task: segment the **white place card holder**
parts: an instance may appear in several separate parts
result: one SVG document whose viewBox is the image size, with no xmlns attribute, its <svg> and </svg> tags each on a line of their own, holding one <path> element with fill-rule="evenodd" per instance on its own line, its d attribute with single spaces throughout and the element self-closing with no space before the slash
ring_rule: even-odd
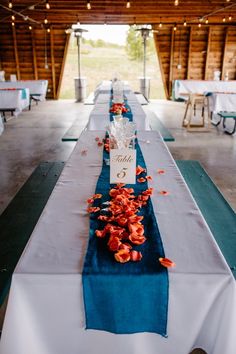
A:
<svg viewBox="0 0 236 354">
<path fill-rule="evenodd" d="M 131 184 L 135 184 L 136 182 L 136 150 L 134 149 L 125 148 L 123 149 L 111 149 L 110 152 L 110 183 L 113 184 L 120 183 Z"/>
</svg>

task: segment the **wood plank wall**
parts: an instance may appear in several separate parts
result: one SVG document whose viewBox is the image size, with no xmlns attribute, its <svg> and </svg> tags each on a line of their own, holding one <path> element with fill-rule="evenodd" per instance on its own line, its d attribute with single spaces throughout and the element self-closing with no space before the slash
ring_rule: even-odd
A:
<svg viewBox="0 0 236 354">
<path fill-rule="evenodd" d="M 68 47 L 69 35 L 65 33 L 64 28 L 50 28 L 50 33 L 41 28 L 29 30 L 24 26 L 20 26 L 12 27 L 10 23 L 9 25 L 1 26 L 0 31 L 0 70 L 5 70 L 5 79 L 9 81 L 11 73 L 17 75 L 17 79 L 25 80 L 36 79 L 47 79 L 49 83 L 48 88 L 47 98 L 58 98 L 61 77 L 64 66 L 64 61 Z"/>
<path fill-rule="evenodd" d="M 157 26 L 153 26 L 159 33 L 154 32 L 154 39 L 161 68 L 162 77 L 167 97 L 170 98 L 172 93 L 172 86 L 173 80 L 180 79 L 213 80 L 215 70 L 221 71 L 221 79 L 225 78 L 227 72 L 229 80 L 236 80 L 236 28 L 232 26 L 203 26 L 199 28 L 198 26 L 179 26 L 175 32 L 172 26 L 164 26 L 160 30 Z"/>
<path fill-rule="evenodd" d="M 221 71 L 221 78 L 224 79 L 227 72 L 229 80 L 236 79 L 236 28 L 232 26 L 202 26 L 200 29 L 197 25 L 191 26 L 179 26 L 175 32 L 172 26 L 165 25 L 161 29 L 157 26 L 153 28 L 160 31 L 158 33 L 154 32 L 154 37 L 166 95 L 169 99 L 171 97 L 173 80 L 178 79 L 191 79 L 208 80 L 213 79 L 213 74 L 215 70 Z M 69 35 L 65 33 L 64 28 L 51 27 L 51 33 L 45 32 L 45 28 L 36 28 L 31 31 L 22 25 L 13 27 L 9 23 L 0 27 L 0 69 L 5 71 L 6 80 L 9 80 L 11 74 L 17 75 L 17 78 L 22 80 L 37 79 L 47 79 L 49 82 L 47 98 L 58 98 L 69 40 Z M 44 65 L 47 64 L 48 68 Z"/>
</svg>

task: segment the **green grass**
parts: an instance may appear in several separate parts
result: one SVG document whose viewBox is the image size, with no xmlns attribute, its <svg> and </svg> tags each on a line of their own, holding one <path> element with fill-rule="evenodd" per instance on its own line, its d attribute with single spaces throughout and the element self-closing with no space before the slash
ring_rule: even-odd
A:
<svg viewBox="0 0 236 354">
<path fill-rule="evenodd" d="M 123 80 L 127 80 L 134 91 L 139 91 L 139 82 L 138 77 L 142 76 L 143 68 L 143 63 L 139 61 L 132 61 L 127 56 L 124 47 L 117 48 L 101 47 L 93 47 L 87 44 L 81 44 L 81 75 L 87 77 L 87 95 L 91 92 L 95 90 L 96 86 L 103 80 L 108 80 L 118 75 Z M 78 60 L 77 47 L 73 40 L 71 40 L 68 52 L 60 95 L 60 98 L 74 98 L 74 78 L 78 76 Z M 162 83 L 157 57 L 155 52 L 148 56 L 146 68 L 147 76 L 151 76 L 151 89 L 150 98 L 165 98 L 164 89 Z"/>
</svg>

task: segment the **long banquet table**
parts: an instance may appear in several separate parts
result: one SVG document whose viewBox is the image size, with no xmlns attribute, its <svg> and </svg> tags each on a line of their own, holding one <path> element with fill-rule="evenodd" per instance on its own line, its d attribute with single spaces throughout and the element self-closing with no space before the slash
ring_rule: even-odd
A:
<svg viewBox="0 0 236 354">
<path fill-rule="evenodd" d="M 236 93 L 236 80 L 229 81 L 225 81 L 221 80 L 220 81 L 208 80 L 175 80 L 174 85 L 174 99 L 178 99 L 180 98 L 187 99 L 190 93 L 191 94 L 198 94 L 203 95 L 208 92 L 215 92 L 232 93 Z"/>
<path fill-rule="evenodd" d="M 127 354 L 188 354 L 193 348 L 201 347 L 209 354 L 234 354 L 236 346 L 235 328 L 236 324 L 236 293 L 235 282 L 230 270 L 207 225 L 189 191 L 167 147 L 158 133 L 153 131 L 138 132 L 139 143 L 143 153 L 148 172 L 154 178 L 151 183 L 155 190 L 152 200 L 166 255 L 176 263 L 176 267 L 169 270 L 169 282 L 168 339 L 153 333 L 145 333 L 117 335 L 103 331 L 85 330 L 81 272 L 88 241 L 89 227 L 89 217 L 86 212 L 86 199 L 93 195 L 102 164 L 102 147 L 98 147 L 95 137 L 104 138 L 104 131 L 84 131 L 64 169 L 27 245 L 13 275 L 5 320 L 0 345 L 0 354 L 89 354 Z M 158 168 L 166 170 L 164 174 L 157 174 Z M 167 190 L 169 195 L 158 194 L 162 190 Z"/>
</svg>

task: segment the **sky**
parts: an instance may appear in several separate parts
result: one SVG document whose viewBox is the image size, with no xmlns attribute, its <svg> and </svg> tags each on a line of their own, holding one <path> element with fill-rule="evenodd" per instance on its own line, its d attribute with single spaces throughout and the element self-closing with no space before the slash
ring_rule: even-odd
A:
<svg viewBox="0 0 236 354">
<path fill-rule="evenodd" d="M 101 39 L 107 42 L 123 45 L 125 44 L 126 36 L 126 32 L 128 31 L 129 27 L 130 26 L 124 25 L 81 25 L 81 28 L 86 29 L 89 31 L 83 34 L 83 38 L 95 40 L 100 39 Z"/>
</svg>

